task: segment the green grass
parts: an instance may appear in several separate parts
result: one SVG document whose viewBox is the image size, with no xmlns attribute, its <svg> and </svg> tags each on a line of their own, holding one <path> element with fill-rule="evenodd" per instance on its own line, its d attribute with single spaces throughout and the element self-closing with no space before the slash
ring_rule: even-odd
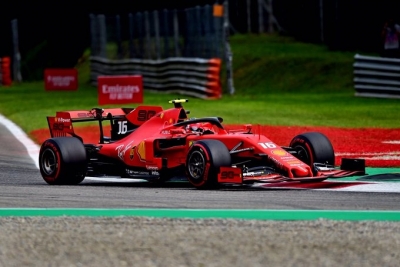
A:
<svg viewBox="0 0 400 267">
<path fill-rule="evenodd" d="M 278 125 L 316 126 L 400 128 L 399 115 L 400 99 L 363 98 L 354 96 L 352 68 L 354 53 L 329 51 L 326 47 L 317 45 L 297 42 L 290 38 L 271 35 L 236 35 L 231 37 L 231 46 L 233 54 L 233 61 L 235 94 L 231 95 L 225 91 L 221 100 L 203 100 L 175 94 L 158 94 L 145 92 L 144 104 L 160 105 L 166 108 L 171 107 L 167 100 L 178 98 L 190 99 L 185 106 L 193 117 L 212 116 L 221 116 L 226 124 L 244 123 Z M 88 61 L 78 64 L 80 85 L 78 91 L 56 91 L 46 92 L 42 81 L 17 84 L 10 87 L 0 87 L 0 113 L 11 119 L 26 132 L 40 128 L 47 128 L 46 116 L 55 114 L 57 110 L 90 109 L 97 106 L 97 88 L 88 84 L 89 74 Z"/>
</svg>

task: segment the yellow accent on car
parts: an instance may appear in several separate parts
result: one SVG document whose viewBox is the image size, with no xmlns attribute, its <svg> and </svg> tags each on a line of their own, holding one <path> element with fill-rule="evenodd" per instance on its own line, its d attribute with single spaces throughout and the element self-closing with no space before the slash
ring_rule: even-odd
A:
<svg viewBox="0 0 400 267">
<path fill-rule="evenodd" d="M 181 103 L 188 102 L 188 99 L 177 99 L 173 100 L 170 100 L 169 103 Z"/>
<path fill-rule="evenodd" d="M 140 159 L 145 161 L 146 159 L 145 147 L 145 143 L 143 140 L 138 146 L 138 147 L 137 151 Z"/>
</svg>

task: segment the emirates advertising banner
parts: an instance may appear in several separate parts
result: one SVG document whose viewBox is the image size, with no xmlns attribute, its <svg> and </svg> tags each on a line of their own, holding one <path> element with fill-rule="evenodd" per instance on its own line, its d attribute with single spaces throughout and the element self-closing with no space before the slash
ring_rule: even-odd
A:
<svg viewBox="0 0 400 267">
<path fill-rule="evenodd" d="M 141 75 L 122 75 L 118 76 L 98 76 L 98 101 L 99 105 L 114 104 L 143 103 L 143 81 Z"/>
<path fill-rule="evenodd" d="M 76 69 L 45 69 L 44 74 L 45 91 L 46 90 L 77 90 L 78 86 L 78 73 Z"/>
</svg>

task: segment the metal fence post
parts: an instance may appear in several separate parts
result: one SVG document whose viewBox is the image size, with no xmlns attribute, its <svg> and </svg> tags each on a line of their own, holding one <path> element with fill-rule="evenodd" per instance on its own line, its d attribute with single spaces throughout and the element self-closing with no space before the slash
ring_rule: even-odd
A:
<svg viewBox="0 0 400 267">
<path fill-rule="evenodd" d="M 137 28 L 136 26 L 138 36 L 139 50 L 139 58 L 144 58 L 144 51 L 143 28 L 143 23 L 142 25 L 143 18 L 143 14 L 140 12 L 139 11 L 136 15 L 136 22 Z"/>
<path fill-rule="evenodd" d="M 173 11 L 173 22 L 174 40 L 175 56 L 178 57 L 179 57 L 180 46 L 179 43 L 179 26 L 177 10 L 175 8 Z"/>
<path fill-rule="evenodd" d="M 97 21 L 95 15 L 91 14 L 89 15 L 90 19 L 90 24 L 91 42 L 91 55 L 93 56 L 97 56 L 99 52 L 98 49 L 98 44 L 99 42 L 97 36 L 98 38 L 98 32 Z"/>
<path fill-rule="evenodd" d="M 159 14 L 157 10 L 153 11 L 154 24 L 155 38 L 155 44 L 156 54 L 156 58 L 159 59 L 161 58 L 160 47 L 160 35 L 159 18 Z"/>
<path fill-rule="evenodd" d="M 320 39 L 323 44 L 324 42 L 324 18 L 323 13 L 324 15 L 323 6 L 323 0 L 321 0 L 319 1 L 320 15 Z"/>
<path fill-rule="evenodd" d="M 134 25 L 133 16 L 130 12 L 128 16 L 129 24 L 129 57 L 131 58 L 135 58 L 135 54 L 134 39 Z"/>
<path fill-rule="evenodd" d="M 120 16 L 118 15 L 116 15 L 116 33 L 117 51 L 117 56 L 119 59 L 123 58 L 122 46 L 121 33 L 121 27 Z"/>
<path fill-rule="evenodd" d="M 278 31 L 282 31 L 283 29 L 279 24 L 273 13 L 273 7 L 272 0 L 268 0 L 268 4 L 267 5 L 264 1 L 263 3 L 264 7 L 264 10 L 266 10 L 268 14 L 268 30 L 270 33 L 274 32 L 274 26 L 277 27 Z"/>
<path fill-rule="evenodd" d="M 264 26 L 263 9 L 263 1 L 265 0 L 258 0 L 258 15 L 259 29 L 259 33 L 263 33 L 264 31 Z"/>
<path fill-rule="evenodd" d="M 194 42 L 196 45 L 195 54 L 198 58 L 199 57 L 203 56 L 203 45 L 202 26 L 202 22 L 203 20 L 201 14 L 201 10 L 200 6 L 196 6 L 194 11 L 195 13 L 195 20 L 194 22 L 196 26 L 195 27 L 195 34 L 194 36 L 196 41 Z"/>
<path fill-rule="evenodd" d="M 247 18 L 247 32 L 250 33 L 251 33 L 251 3 L 250 1 L 252 0 L 246 0 L 246 4 Z"/>
<path fill-rule="evenodd" d="M 232 53 L 229 41 L 230 27 L 229 17 L 228 0 L 224 0 L 224 22 L 225 42 L 225 57 L 227 86 L 228 91 L 232 96 L 235 92 L 233 80 L 232 57 Z"/>
<path fill-rule="evenodd" d="M 164 34 L 163 32 L 164 39 L 163 37 L 164 43 L 164 58 L 170 57 L 169 56 L 169 36 L 170 38 L 169 29 L 169 19 L 168 21 L 169 15 L 169 11 L 165 9 L 163 11 L 163 27 Z"/>
<path fill-rule="evenodd" d="M 144 12 L 145 24 L 144 23 L 145 27 L 145 52 L 144 52 L 146 60 L 151 58 L 151 38 L 150 27 L 149 12 L 147 11 Z"/>
<path fill-rule="evenodd" d="M 273 23 L 274 25 L 274 20 L 273 9 L 272 0 L 267 0 L 268 5 L 267 3 L 268 8 L 267 13 L 268 11 L 268 33 L 272 33 L 274 32 Z"/>
<path fill-rule="evenodd" d="M 13 60 L 13 80 L 17 82 L 22 82 L 22 78 L 20 66 L 20 62 L 21 58 L 19 50 L 19 42 L 18 27 L 18 23 L 17 19 L 13 19 L 11 22 L 12 31 L 13 43 L 13 49 L 14 53 Z"/>
<path fill-rule="evenodd" d="M 186 36 L 184 39 L 185 42 L 184 47 L 184 52 L 185 50 L 184 56 L 187 57 L 191 57 L 192 55 L 192 48 L 193 50 L 192 43 L 192 38 L 191 33 L 192 35 L 193 29 L 192 31 L 193 26 L 191 22 L 192 15 L 191 12 L 191 8 L 187 8 L 185 11 L 186 19 L 186 29 L 185 34 L 186 32 Z"/>
<path fill-rule="evenodd" d="M 99 56 L 105 58 L 107 58 L 106 46 L 107 44 L 107 34 L 105 16 L 103 15 L 98 15 L 99 34 Z"/>
<path fill-rule="evenodd" d="M 211 41 L 211 24 L 210 26 L 212 19 L 211 15 L 212 13 L 211 7 L 210 5 L 206 5 L 204 8 L 204 44 L 205 52 L 204 56 L 207 58 L 211 58 L 213 56 L 215 49 L 214 45 L 215 43 Z"/>
<path fill-rule="evenodd" d="M 222 14 L 213 14 L 213 20 L 214 32 L 214 36 L 216 51 L 216 57 L 223 59 L 224 57 L 224 52 L 223 54 L 224 48 L 224 31 L 223 24 L 224 26 L 225 7 L 223 3 L 222 5 L 218 5 L 221 10 L 219 12 Z M 215 10 L 216 6 L 214 6 Z"/>
</svg>

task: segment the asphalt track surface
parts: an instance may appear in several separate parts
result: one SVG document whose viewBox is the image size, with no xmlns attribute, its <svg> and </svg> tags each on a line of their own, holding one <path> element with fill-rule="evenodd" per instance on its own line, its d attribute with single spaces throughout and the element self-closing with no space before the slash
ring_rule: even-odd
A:
<svg viewBox="0 0 400 267">
<path fill-rule="evenodd" d="M 125 179 L 121 182 L 107 181 L 88 179 L 75 186 L 49 186 L 42 179 L 35 161 L 28 152 L 28 148 L 19 141 L 25 138 L 15 130 L 0 123 L 0 208 L 96 208 L 107 209 L 111 208 L 134 209 L 240 209 L 251 210 L 255 209 L 274 210 L 345 210 L 366 211 L 370 210 L 391 211 L 398 211 L 400 206 L 400 193 L 394 192 L 357 192 L 313 190 L 232 188 L 207 191 L 194 189 L 187 182 L 170 182 L 161 187 L 151 185 L 146 182 L 132 182 Z"/>
</svg>

